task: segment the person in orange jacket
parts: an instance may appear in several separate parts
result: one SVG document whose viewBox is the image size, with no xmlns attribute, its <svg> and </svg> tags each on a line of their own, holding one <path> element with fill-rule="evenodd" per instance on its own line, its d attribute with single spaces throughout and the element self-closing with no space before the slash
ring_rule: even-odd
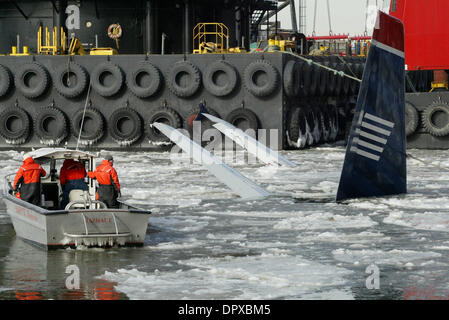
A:
<svg viewBox="0 0 449 320">
<path fill-rule="evenodd" d="M 118 208 L 119 206 L 117 199 L 121 194 L 120 189 L 120 185 L 117 173 L 113 166 L 113 157 L 110 155 L 106 155 L 100 165 L 96 169 L 95 171 L 89 171 L 88 174 L 89 177 L 97 180 L 99 184 L 99 188 L 98 190 L 99 196 L 98 200 L 103 202 L 110 208 Z"/>
<path fill-rule="evenodd" d="M 40 178 L 46 176 L 46 172 L 39 164 L 35 162 L 33 158 L 26 153 L 23 157 L 23 164 L 18 170 L 15 177 L 13 185 L 13 189 L 16 193 L 16 197 L 35 205 L 39 205 L 41 201 L 41 187 Z"/>
<path fill-rule="evenodd" d="M 86 171 L 83 164 L 81 162 L 70 159 L 65 159 L 62 167 L 61 168 L 59 177 L 62 190 L 63 190 L 63 198 L 61 202 L 61 207 L 63 210 L 69 201 L 69 195 L 70 191 L 75 189 L 86 190 L 88 189 L 84 179 L 86 176 Z"/>
</svg>

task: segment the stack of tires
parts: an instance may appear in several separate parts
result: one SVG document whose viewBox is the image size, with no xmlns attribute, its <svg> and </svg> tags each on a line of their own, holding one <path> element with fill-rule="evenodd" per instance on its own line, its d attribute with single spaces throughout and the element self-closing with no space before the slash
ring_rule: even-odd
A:
<svg viewBox="0 0 449 320">
<path fill-rule="evenodd" d="M 53 104 L 40 107 L 33 116 L 19 106 L 5 108 L 1 113 L 0 134 L 8 144 L 19 145 L 25 143 L 32 133 L 38 136 L 41 144 L 49 146 L 56 146 L 67 140 L 70 133 L 84 145 L 94 145 L 102 139 L 107 131 L 119 146 L 130 145 L 141 139 L 145 128 L 150 140 L 155 142 L 168 139 L 155 131 L 148 125 L 155 121 L 160 121 L 179 128 L 182 123 L 180 116 L 172 109 L 168 107 L 158 107 L 153 109 L 145 122 L 137 111 L 128 106 L 118 108 L 106 119 L 102 112 L 104 109 L 87 102 L 84 108 L 80 108 L 69 115 L 60 107 Z M 58 94 L 66 99 L 84 102 L 79 98 L 86 99 L 86 91 L 92 91 L 104 98 L 112 98 L 126 85 L 133 94 L 140 98 L 148 98 L 158 93 L 162 83 L 161 74 L 157 67 L 148 62 L 139 63 L 125 74 L 119 66 L 109 62 L 101 63 L 89 74 L 83 66 L 73 62 L 50 72 L 39 62 L 24 63 L 21 68 L 12 76 L 11 70 L 0 64 L 0 97 L 7 95 L 13 86 L 22 95 L 28 99 L 37 102 L 50 90 L 51 82 Z M 144 129 L 144 122 L 148 124 Z"/>
<path fill-rule="evenodd" d="M 341 76 L 340 71 L 350 75 L 355 78 L 361 79 L 363 74 L 364 60 L 360 58 L 322 57 L 306 57 L 327 68 L 323 68 L 302 60 L 291 60 L 286 63 L 284 69 L 284 93 L 292 102 L 292 107 L 287 111 L 284 125 L 286 129 L 286 138 L 288 147 L 295 149 L 300 149 L 319 144 L 333 142 L 344 134 L 344 122 L 352 120 L 352 114 L 346 107 L 350 99 L 354 100 L 358 93 L 360 82 Z"/>
<path fill-rule="evenodd" d="M 148 61 L 134 62 L 125 70 L 120 64 L 103 60 L 90 70 L 81 64 L 70 60 L 53 69 L 37 61 L 23 63 L 20 68 L 13 73 L 6 65 L 0 65 L 0 96 L 11 100 L 11 95 L 19 96 L 20 100 L 30 101 L 30 106 L 24 108 L 18 103 L 14 106 L 1 109 L 0 134 L 9 145 L 23 145 L 34 137 L 38 138 L 40 145 L 51 146 L 60 145 L 71 139 L 89 147 L 98 146 L 108 137 L 121 147 L 134 145 L 148 141 L 153 145 L 169 144 L 171 140 L 150 125 L 155 122 L 161 122 L 176 128 L 183 128 L 190 132 L 199 112 L 198 103 L 204 92 L 218 100 L 230 101 L 235 92 L 244 90 L 244 94 L 261 100 L 271 99 L 281 86 L 280 73 L 269 60 L 256 57 L 239 72 L 235 66 L 223 59 L 217 59 L 200 68 L 191 61 L 179 60 L 162 71 L 160 65 Z M 227 121 L 244 130 L 249 129 L 257 130 L 262 126 L 258 115 L 249 108 L 243 108 L 233 103 L 234 108 L 217 112 L 213 106 L 207 106 L 209 113 L 217 117 L 224 117 Z M 145 109 L 132 107 L 136 98 L 141 106 L 151 100 L 151 107 Z M 212 127 L 212 123 L 206 119 L 202 121 L 202 131 Z M 165 99 L 168 95 L 172 101 L 180 101 L 175 109 Z M 110 107 L 125 98 L 126 102 L 120 107 Z M 185 107 L 184 100 L 189 102 Z M 190 103 L 195 98 L 195 104 Z M 75 109 L 70 105 L 77 105 Z"/>
</svg>

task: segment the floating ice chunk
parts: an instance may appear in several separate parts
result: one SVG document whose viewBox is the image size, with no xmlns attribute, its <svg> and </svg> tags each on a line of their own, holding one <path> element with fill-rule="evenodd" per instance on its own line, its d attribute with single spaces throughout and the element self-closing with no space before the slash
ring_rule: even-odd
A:
<svg viewBox="0 0 449 320">
<path fill-rule="evenodd" d="M 349 228 L 368 228 L 377 225 L 377 223 L 368 217 L 361 215 L 347 216 L 334 214 L 327 212 L 318 212 L 320 213 L 315 213 L 297 217 L 286 218 L 276 223 L 273 227 L 274 229 L 287 230 L 307 230 L 316 229 Z"/>
<path fill-rule="evenodd" d="M 431 258 L 441 257 L 442 255 L 439 253 L 428 251 L 430 252 L 423 252 L 407 250 L 400 250 L 396 249 L 388 251 L 378 250 L 350 250 L 341 248 L 333 251 L 332 254 L 336 260 L 351 263 L 357 262 L 368 265 L 372 263 L 380 264 L 401 265 L 417 260 L 423 260 Z"/>
<path fill-rule="evenodd" d="M 131 299 L 280 299 L 287 299 L 310 298 L 325 291 L 328 299 L 353 299 L 350 288 L 345 277 L 354 272 L 338 267 L 325 265 L 294 256 L 270 254 L 265 254 L 258 256 L 212 258 L 198 258 L 177 262 L 189 268 L 182 271 L 178 270 L 169 272 L 162 271 L 158 274 L 142 272 L 135 269 L 128 270 L 120 269 L 115 272 L 106 272 L 101 278 L 107 280 L 117 282 L 115 289 L 124 293 Z M 183 291 L 178 288 L 190 288 Z"/>
</svg>

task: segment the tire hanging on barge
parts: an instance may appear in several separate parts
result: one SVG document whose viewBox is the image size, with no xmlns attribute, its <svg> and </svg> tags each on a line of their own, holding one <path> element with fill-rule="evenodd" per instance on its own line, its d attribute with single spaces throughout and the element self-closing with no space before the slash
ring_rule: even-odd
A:
<svg viewBox="0 0 449 320">
<path fill-rule="evenodd" d="M 113 139 L 121 146 L 127 146 L 131 145 L 140 139 L 142 135 L 142 121 L 140 115 L 134 110 L 128 107 L 123 107 L 114 111 L 110 117 L 108 122 L 109 128 L 109 132 Z"/>
<path fill-rule="evenodd" d="M 158 68 L 151 63 L 147 62 L 141 62 L 135 67 L 129 71 L 126 76 L 126 82 L 128 87 L 133 94 L 140 98 L 148 98 L 154 96 L 160 90 L 162 82 L 162 78 L 161 73 Z"/>
<path fill-rule="evenodd" d="M 417 110 L 411 103 L 407 102 L 406 101 L 405 108 L 406 132 L 406 136 L 410 136 L 411 135 L 415 132 L 418 127 L 419 123 L 419 114 Z"/>
<path fill-rule="evenodd" d="M 2 136 L 8 144 L 17 145 L 23 144 L 27 139 L 31 131 L 31 123 L 30 118 L 27 112 L 19 107 L 15 106 L 7 108 L 0 113 L 0 136 Z"/>
<path fill-rule="evenodd" d="M 105 127 L 104 119 L 100 111 L 92 107 L 88 107 L 84 113 L 84 109 L 80 109 L 74 114 L 72 122 L 72 132 L 73 136 L 77 138 L 80 137 L 80 142 L 81 144 L 90 146 L 98 142 L 104 135 Z M 83 129 L 81 135 L 80 134 L 81 123 L 83 125 Z"/>
<path fill-rule="evenodd" d="M 147 122 L 145 128 L 146 134 L 149 139 L 151 143 L 165 143 L 170 142 L 169 138 L 151 126 L 155 122 L 160 122 L 168 125 L 176 129 L 182 126 L 181 118 L 177 112 L 171 108 L 167 107 L 159 107 L 152 110 L 147 118 Z"/>
<path fill-rule="evenodd" d="M 244 69 L 243 83 L 246 89 L 252 94 L 257 97 L 264 97 L 269 95 L 273 93 L 279 84 L 279 74 L 275 67 L 267 60 L 257 60 L 251 63 Z"/>
<path fill-rule="evenodd" d="M 203 84 L 207 91 L 217 97 L 221 97 L 226 96 L 233 92 L 237 85 L 238 80 L 238 76 L 237 72 L 233 66 L 229 63 L 223 60 L 219 60 L 212 63 L 208 65 L 203 75 Z"/>
<path fill-rule="evenodd" d="M 304 112 L 301 108 L 297 106 L 290 110 L 290 114 L 289 118 L 290 120 L 287 125 L 287 134 L 288 140 L 290 147 L 299 149 L 303 149 L 307 145 L 306 128 L 306 121 Z"/>
<path fill-rule="evenodd" d="M 196 93 L 200 89 L 201 85 L 201 73 L 197 66 L 192 63 L 188 61 L 180 61 L 175 63 L 171 70 L 170 69 L 169 77 L 167 80 L 169 89 L 177 96 L 181 98 L 186 98 L 190 97 Z"/>
<path fill-rule="evenodd" d="M 18 90 L 22 93 L 22 95 L 30 99 L 38 98 L 40 96 L 45 92 L 48 87 L 50 81 L 49 76 L 47 70 L 44 66 L 39 63 L 35 62 L 26 63 L 21 66 L 15 76 L 15 85 Z"/>
<path fill-rule="evenodd" d="M 441 103 L 437 102 L 439 103 L 434 103 L 430 105 L 423 111 L 422 116 L 422 122 L 423 126 L 431 135 L 439 137 L 449 135 L 449 106 L 445 103 Z M 442 118 L 437 124 L 435 117 L 437 113 L 446 114 Z"/>
<path fill-rule="evenodd" d="M 68 66 L 63 65 L 56 70 L 54 78 L 54 86 L 57 91 L 63 96 L 67 98 L 74 98 L 78 96 L 83 93 L 87 86 L 89 77 L 86 70 L 80 65 L 71 61 Z"/>
<path fill-rule="evenodd" d="M 34 121 L 35 132 L 40 139 L 42 144 L 49 146 L 56 146 L 60 144 L 68 135 L 67 121 L 65 114 L 58 108 L 51 106 L 41 108 L 36 117 Z"/>
<path fill-rule="evenodd" d="M 254 130 L 257 137 L 257 131 L 259 128 L 259 122 L 257 117 L 255 113 L 248 109 L 241 108 L 233 110 L 226 118 L 226 121 L 230 123 L 243 131 L 249 130 Z"/>
<path fill-rule="evenodd" d="M 124 76 L 122 71 L 120 67 L 110 62 L 104 62 L 97 66 L 93 71 L 91 75 L 91 84 L 93 89 L 99 94 L 104 97 L 110 97 L 118 93 L 122 87 L 124 82 Z"/>
<path fill-rule="evenodd" d="M 0 97 L 2 97 L 6 95 L 9 91 L 11 87 L 12 81 L 12 76 L 10 70 L 6 67 L 2 65 L 0 65 Z"/>
<path fill-rule="evenodd" d="M 294 60 L 289 60 L 286 64 L 284 68 L 283 79 L 283 84 L 285 93 L 288 97 L 292 98 L 297 97 L 300 93 L 301 88 L 302 84 L 301 66 L 299 62 Z"/>
</svg>

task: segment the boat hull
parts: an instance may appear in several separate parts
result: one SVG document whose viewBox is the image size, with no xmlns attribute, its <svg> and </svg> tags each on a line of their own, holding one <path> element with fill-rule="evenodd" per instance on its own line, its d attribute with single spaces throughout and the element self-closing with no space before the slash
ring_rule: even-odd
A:
<svg viewBox="0 0 449 320">
<path fill-rule="evenodd" d="M 50 211 L 27 203 L 8 194 L 4 199 L 7 208 L 7 212 L 11 218 L 17 236 L 28 242 L 47 249 L 77 246 L 81 245 L 106 247 L 113 246 L 142 246 L 144 243 L 150 212 L 127 206 L 127 209 L 83 209 Z"/>
</svg>

